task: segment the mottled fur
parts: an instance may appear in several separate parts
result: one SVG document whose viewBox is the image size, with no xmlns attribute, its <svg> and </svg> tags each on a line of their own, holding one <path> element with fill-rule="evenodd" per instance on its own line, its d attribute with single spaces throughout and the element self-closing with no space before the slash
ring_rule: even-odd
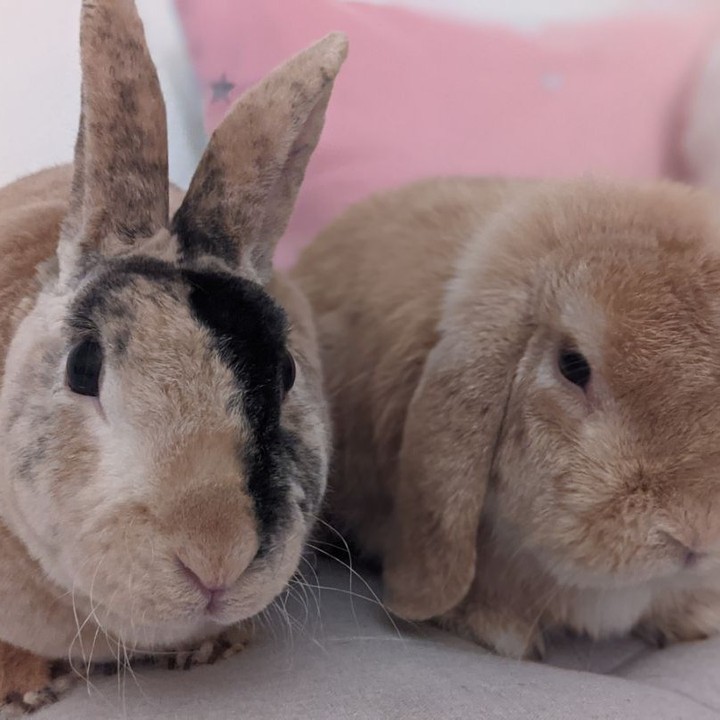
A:
<svg viewBox="0 0 720 720">
<path fill-rule="evenodd" d="M 377 196 L 347 211 L 305 252 L 294 274 L 314 307 L 333 420 L 336 450 L 330 479 L 329 512 L 333 522 L 351 535 L 366 553 L 382 559 L 388 605 L 403 618 L 434 619 L 500 652 L 521 658 L 542 652 L 544 630 L 563 625 L 596 637 L 636 630 L 655 639 L 695 639 L 720 630 L 720 217 L 715 197 L 674 184 L 632 186 L 599 181 L 537 182 L 449 179 L 431 181 Z M 593 375 L 586 393 L 560 376 L 557 359 L 562 346 L 576 347 L 589 359 Z"/>
<path fill-rule="evenodd" d="M 319 136 L 333 80 L 347 52 L 344 38 L 334 34 L 293 59 L 240 99 L 211 140 L 188 195 L 168 185 L 164 107 L 139 20 L 132 0 L 87 0 L 83 5 L 81 38 L 83 77 L 82 113 L 74 167 L 49 169 L 0 190 L 0 303 L 0 361 L 3 372 L 0 414 L 0 697 L 25 695 L 47 680 L 47 661 L 57 658 L 114 660 L 122 643 L 132 654 L 189 647 L 262 610 L 283 589 L 294 571 L 323 496 L 328 462 L 328 430 L 314 330 L 308 303 L 290 281 L 271 272 L 272 251 L 286 224 L 308 160 Z M 70 349 L 87 338 L 100 343 L 104 357 L 99 398 L 77 395 L 68 388 L 65 367 Z M 294 386 L 287 392 L 281 375 L 289 351 L 298 369 Z M 223 590 L 209 602 L 206 588 Z M 218 184 L 206 182 L 210 167 Z"/>
</svg>

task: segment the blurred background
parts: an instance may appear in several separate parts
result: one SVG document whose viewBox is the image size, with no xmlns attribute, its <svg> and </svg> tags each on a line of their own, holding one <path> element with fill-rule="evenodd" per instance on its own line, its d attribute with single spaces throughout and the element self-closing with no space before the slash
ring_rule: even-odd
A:
<svg viewBox="0 0 720 720">
<path fill-rule="evenodd" d="M 208 136 L 238 95 L 277 64 L 332 29 L 350 35 L 350 57 L 338 81 L 321 144 L 311 164 L 298 207 L 277 260 L 280 265 L 292 264 L 299 248 L 338 212 L 367 193 L 429 175 L 468 174 L 563 176 L 592 173 L 635 179 L 669 177 L 720 185 L 720 0 L 328 0 L 137 0 L 166 97 L 169 120 L 171 179 L 186 187 Z M 0 185 L 37 169 L 70 160 L 79 110 L 78 27 L 80 0 L 0 0 Z"/>
</svg>

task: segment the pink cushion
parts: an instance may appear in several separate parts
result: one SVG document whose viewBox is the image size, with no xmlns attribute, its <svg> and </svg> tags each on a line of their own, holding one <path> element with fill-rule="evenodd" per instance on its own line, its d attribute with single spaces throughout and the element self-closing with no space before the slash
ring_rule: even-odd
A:
<svg viewBox="0 0 720 720">
<path fill-rule="evenodd" d="M 205 97 L 208 131 L 219 123 L 234 98 L 282 61 L 331 30 L 344 30 L 350 37 L 350 56 L 338 79 L 321 142 L 312 161 L 289 228 L 276 256 L 276 264 L 284 269 L 293 263 L 300 248 L 345 207 L 374 191 L 432 175 L 473 174 L 527 176 L 569 176 L 590 172 L 633 178 L 647 178 L 673 173 L 674 145 L 685 98 L 716 29 L 717 11 L 688 8 L 663 15 L 643 14 L 580 26 L 560 26 L 530 35 L 498 26 L 464 25 L 397 8 L 326 0 L 176 0 Z"/>
</svg>

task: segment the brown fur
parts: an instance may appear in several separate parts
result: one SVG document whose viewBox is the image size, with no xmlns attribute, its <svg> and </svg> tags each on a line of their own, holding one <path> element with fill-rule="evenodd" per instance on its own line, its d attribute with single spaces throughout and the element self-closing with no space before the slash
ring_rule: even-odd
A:
<svg viewBox="0 0 720 720">
<path fill-rule="evenodd" d="M 0 317 L 0 342 L 3 349 L 7 348 L 21 318 L 31 307 L 40 288 L 37 267 L 53 255 L 56 248 L 60 225 L 67 211 L 67 201 L 69 193 L 70 168 L 63 167 L 26 177 L 0 191 L 0 235 L 3 241 L 2 281 L 0 285 L 0 303 L 5 310 Z M 4 369 L 5 351 L 0 353 L 0 368 Z M 14 307 L 16 312 L 7 312 Z"/>
<path fill-rule="evenodd" d="M 238 101 L 212 139 L 187 195 L 168 185 L 164 105 L 132 0 L 85 0 L 81 25 L 83 101 L 74 166 L 47 170 L 0 189 L 0 303 L 0 364 L 3 381 L 0 396 L 0 575 L 0 699 L 47 689 L 50 660 L 68 657 L 85 662 L 114 659 L 121 644 L 130 654 L 207 645 L 206 639 L 262 610 L 283 589 L 296 568 L 325 486 L 329 437 L 314 328 L 308 303 L 289 280 L 271 272 L 272 251 L 287 222 L 307 161 L 319 137 L 333 80 L 346 54 L 346 40 L 333 34 L 290 61 Z M 225 281 L 256 295 L 268 318 L 286 315 L 290 331 L 279 340 L 298 366 L 295 385 L 278 400 L 275 440 L 287 445 L 258 449 L 258 410 L 247 406 L 248 388 L 221 351 L 211 322 L 200 321 L 189 295 L 196 287 L 183 272 Z M 71 392 L 64 372 L 69 351 L 91 333 L 103 346 L 102 388 L 97 399 Z M 252 459 L 272 450 L 279 459 L 261 480 L 283 492 L 270 497 L 287 504 L 286 516 L 260 554 L 263 527 Z M 199 584 L 224 590 L 214 610 Z M 214 218 L 224 220 L 222 249 L 213 245 Z M 126 260 L 150 271 L 128 271 Z M 266 126 L 258 120 L 265 114 L 273 120 Z"/>
<path fill-rule="evenodd" d="M 636 187 L 589 181 L 545 183 L 450 179 L 422 183 L 375 197 L 353 208 L 322 233 L 302 257 L 294 273 L 315 311 L 336 440 L 329 498 L 330 519 L 352 535 L 366 553 L 382 558 L 389 607 L 408 619 L 435 619 L 507 655 L 526 656 L 542 651 L 542 631 L 561 624 L 597 636 L 650 625 L 669 638 L 691 638 L 720 628 L 720 497 L 716 484 L 720 393 L 720 227 L 715 198 L 671 183 Z M 588 357 L 594 374 L 586 395 L 559 375 L 558 350 L 569 342 Z M 702 554 L 695 568 L 682 566 L 689 550 Z"/>
<path fill-rule="evenodd" d="M 50 668 L 47 661 L 32 654 L 1 642 L 0 643 L 0 697 L 4 698 L 16 694 L 21 698 L 27 693 L 49 686 L 51 679 Z"/>
<path fill-rule="evenodd" d="M 143 27 L 132 0 L 84 0 L 80 36 L 82 73 L 81 117 L 76 149 L 72 199 L 61 239 L 61 259 L 65 244 L 83 251 L 98 250 L 107 253 L 122 250 L 141 239 L 151 237 L 168 223 L 168 158 L 165 108 L 156 71 L 145 42 Z M 75 238 L 82 233 L 84 241 L 78 249 Z M 127 208 L 133 208 L 132 218 L 127 217 Z M 125 32 L 117 32 L 116 27 L 122 27 Z"/>
<path fill-rule="evenodd" d="M 188 196 L 175 221 L 189 222 L 193 232 L 204 230 L 213 237 L 216 254 L 235 261 L 236 249 L 225 247 L 225 238 L 235 235 L 280 238 L 285 229 L 309 159 L 319 139 L 336 72 L 347 51 L 344 43 L 312 47 L 289 68 L 282 68 L 267 76 L 261 88 L 251 88 L 244 96 L 242 105 L 217 129 L 192 181 Z M 254 250 L 254 255 L 236 258 L 241 266 L 255 268 L 265 281 L 271 274 L 274 243 L 248 242 L 242 247 Z M 284 129 L 288 123 L 298 131 L 290 147 Z M 226 198 L 221 207 L 206 198 L 219 196 Z M 253 162 L 237 163 L 238 156 L 252 158 Z M 263 209 L 270 204 L 276 212 L 266 214 Z M 263 215 L 261 223 L 257 222 L 257 214 Z"/>
</svg>

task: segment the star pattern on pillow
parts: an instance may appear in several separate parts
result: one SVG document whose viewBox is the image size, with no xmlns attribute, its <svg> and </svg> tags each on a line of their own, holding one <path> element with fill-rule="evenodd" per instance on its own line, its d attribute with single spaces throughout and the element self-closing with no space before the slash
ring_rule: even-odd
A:
<svg viewBox="0 0 720 720">
<path fill-rule="evenodd" d="M 236 86 L 236 84 L 228 80 L 226 73 L 223 73 L 217 81 L 211 83 L 210 87 L 212 91 L 212 97 L 211 102 L 215 103 L 223 101 L 228 103 L 230 99 L 229 95 Z"/>
</svg>

